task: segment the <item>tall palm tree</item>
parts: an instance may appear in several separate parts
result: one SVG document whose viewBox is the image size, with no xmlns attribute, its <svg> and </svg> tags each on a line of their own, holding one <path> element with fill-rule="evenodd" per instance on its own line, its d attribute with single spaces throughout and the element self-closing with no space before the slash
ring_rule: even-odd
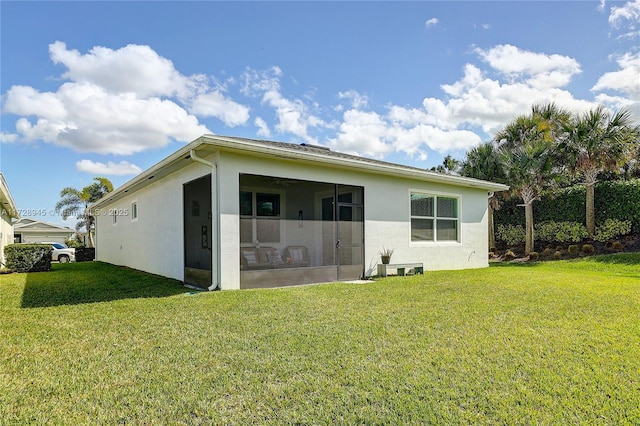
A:
<svg viewBox="0 0 640 426">
<path fill-rule="evenodd" d="M 547 104 L 537 104 L 532 107 L 530 114 L 517 117 L 494 136 L 500 150 L 506 182 L 511 186 L 513 192 L 522 199 L 525 207 L 526 232 L 525 253 L 533 251 L 534 245 L 533 202 L 540 197 L 543 190 L 553 182 L 551 178 L 554 174 L 552 156 L 554 147 L 561 138 L 566 127 L 566 123 L 570 121 L 571 115 L 567 110 L 559 107 L 553 103 Z"/>
<path fill-rule="evenodd" d="M 90 248 L 94 246 L 94 240 L 92 231 L 95 219 L 89 209 L 89 205 L 103 197 L 106 194 L 113 191 L 113 186 L 109 179 L 102 177 L 96 177 L 93 183 L 79 190 L 75 188 L 69 187 L 64 188 L 60 193 L 61 198 L 55 206 L 56 212 L 61 214 L 64 220 L 71 216 L 76 216 L 78 220 L 75 227 L 77 232 L 84 228 L 86 229 L 88 235 Z"/>
<path fill-rule="evenodd" d="M 466 157 L 460 168 L 460 174 L 463 176 L 501 183 L 505 183 L 505 176 L 499 150 L 493 142 L 486 142 L 473 148 L 466 153 Z M 496 245 L 495 242 L 495 232 L 493 212 L 500 209 L 500 201 L 495 193 L 488 200 L 488 235 L 489 249 L 494 250 Z"/>
<path fill-rule="evenodd" d="M 504 129 L 496 133 L 494 139 L 501 147 L 508 148 L 514 147 L 520 144 L 524 144 L 533 139 L 541 139 L 549 143 L 557 143 L 566 130 L 566 124 L 570 122 L 572 117 L 571 113 L 566 109 L 558 106 L 554 103 L 549 103 L 545 104 L 534 104 L 531 109 L 531 113 L 527 115 L 523 115 L 518 117 L 506 125 Z"/>
<path fill-rule="evenodd" d="M 586 229 L 591 236 L 595 233 L 595 193 L 594 189 L 599 174 L 608 171 L 617 171 L 630 159 L 639 142 L 640 126 L 634 123 L 633 117 L 630 111 L 624 108 L 613 114 L 601 105 L 576 118 L 566 126 L 566 134 L 557 149 L 572 173 L 581 178 L 582 183 L 586 188 Z"/>
<path fill-rule="evenodd" d="M 551 149 L 552 145 L 539 137 L 527 140 L 512 148 L 502 147 L 501 152 L 501 160 L 503 164 L 506 179 L 514 193 L 523 200 L 525 211 L 525 255 L 534 251 L 534 231 L 533 202 L 539 198 L 543 190 L 548 183 L 552 173 Z"/>
</svg>

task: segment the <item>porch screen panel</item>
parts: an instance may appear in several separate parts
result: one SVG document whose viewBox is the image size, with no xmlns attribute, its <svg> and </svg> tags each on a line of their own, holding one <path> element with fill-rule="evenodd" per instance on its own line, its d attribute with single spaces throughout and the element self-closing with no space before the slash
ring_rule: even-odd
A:
<svg viewBox="0 0 640 426">
<path fill-rule="evenodd" d="M 241 288 L 271 287 L 318 282 L 331 282 L 343 278 L 357 278 L 363 274 L 363 241 L 364 237 L 363 188 L 359 187 L 273 176 L 241 174 L 239 178 L 240 272 Z M 341 244 L 336 243 L 341 238 Z"/>
</svg>

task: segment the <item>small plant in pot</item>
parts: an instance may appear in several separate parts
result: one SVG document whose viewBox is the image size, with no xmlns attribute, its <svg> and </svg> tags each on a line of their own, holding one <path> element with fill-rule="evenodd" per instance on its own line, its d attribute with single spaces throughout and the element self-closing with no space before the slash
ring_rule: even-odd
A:
<svg viewBox="0 0 640 426">
<path fill-rule="evenodd" d="M 382 250 L 378 252 L 381 256 L 382 265 L 383 264 L 389 264 L 390 262 L 391 257 L 394 251 L 394 249 L 390 248 L 386 248 L 383 246 Z"/>
</svg>

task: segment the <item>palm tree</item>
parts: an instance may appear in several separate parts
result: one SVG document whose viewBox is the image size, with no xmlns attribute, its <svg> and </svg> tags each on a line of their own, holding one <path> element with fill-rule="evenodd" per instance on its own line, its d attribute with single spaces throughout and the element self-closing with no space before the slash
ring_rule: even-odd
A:
<svg viewBox="0 0 640 426">
<path fill-rule="evenodd" d="M 549 143 L 556 143 L 560 138 L 564 132 L 567 124 L 571 121 L 571 113 L 566 109 L 560 107 L 553 103 L 546 104 L 536 104 L 532 106 L 530 114 L 520 116 L 506 125 L 504 129 L 496 133 L 494 139 L 501 147 L 508 148 L 523 144 L 532 139 L 541 139 Z"/>
<path fill-rule="evenodd" d="M 523 200 L 525 211 L 525 255 L 534 251 L 534 233 L 533 202 L 539 198 L 543 190 L 548 183 L 552 172 L 551 149 L 552 145 L 539 137 L 527 140 L 513 148 L 502 147 L 501 152 L 501 160 L 503 164 L 506 179 L 514 193 Z"/>
<path fill-rule="evenodd" d="M 92 231 L 95 219 L 90 210 L 89 205 L 103 197 L 106 194 L 113 191 L 113 186 L 109 179 L 102 177 L 96 177 L 93 183 L 80 190 L 70 187 L 64 188 L 60 193 L 61 200 L 56 203 L 55 209 L 57 213 L 61 213 L 64 220 L 71 216 L 76 215 L 78 220 L 75 227 L 77 232 L 84 227 L 88 235 L 90 248 L 94 246 Z"/>
<path fill-rule="evenodd" d="M 493 142 L 486 142 L 466 152 L 466 159 L 461 163 L 460 174 L 463 176 L 501 183 L 505 183 L 505 176 L 499 152 L 496 146 Z M 495 249 L 495 229 L 494 225 L 493 212 L 500 209 L 500 203 L 498 197 L 494 194 L 488 198 L 488 231 L 489 247 L 490 251 Z"/>
<path fill-rule="evenodd" d="M 459 171 L 461 166 L 461 162 L 450 155 L 447 155 L 443 160 L 442 164 L 437 166 L 433 166 L 430 170 L 435 172 L 442 173 L 457 175 Z"/>
<path fill-rule="evenodd" d="M 586 188 L 586 229 L 591 236 L 595 233 L 595 193 L 594 188 L 599 174 L 608 171 L 618 171 L 631 157 L 639 142 L 640 126 L 634 124 L 631 112 L 624 108 L 613 114 L 603 107 L 599 106 L 582 115 L 576 117 L 566 127 L 566 135 L 558 146 L 558 150 L 571 172 L 580 177 Z"/>
<path fill-rule="evenodd" d="M 530 114 L 517 117 L 502 130 L 497 133 L 494 138 L 498 145 L 506 181 L 511 187 L 513 192 L 523 200 L 525 209 L 526 230 L 525 253 L 533 252 L 534 242 L 533 202 L 539 198 L 544 188 L 554 182 L 551 178 L 554 173 L 552 160 L 553 148 L 558 142 L 566 128 L 566 123 L 570 121 L 571 115 L 567 110 L 559 107 L 554 103 L 534 105 Z"/>
</svg>

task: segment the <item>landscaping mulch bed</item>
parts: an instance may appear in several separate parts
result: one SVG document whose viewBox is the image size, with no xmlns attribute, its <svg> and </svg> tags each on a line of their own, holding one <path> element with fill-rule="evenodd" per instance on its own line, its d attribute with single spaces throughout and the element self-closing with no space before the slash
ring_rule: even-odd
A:
<svg viewBox="0 0 640 426">
<path fill-rule="evenodd" d="M 623 252 L 640 252 L 640 233 L 635 233 L 616 239 L 605 242 L 601 242 L 590 239 L 586 239 L 579 243 L 562 243 L 543 241 L 535 241 L 535 250 L 539 255 L 538 260 L 556 260 L 589 256 L 594 255 L 602 255 Z M 525 256 L 524 243 L 514 246 L 507 246 L 503 244 L 498 244 L 497 250 L 489 258 L 494 261 L 513 260 L 520 261 L 529 259 Z M 583 247 L 587 244 L 591 245 L 594 249 L 592 253 L 583 253 Z M 505 253 L 510 250 L 516 256 L 512 259 L 505 258 Z M 577 253 L 570 253 L 569 248 L 572 244 L 578 247 Z M 615 243 L 618 242 L 622 244 L 622 249 Z M 556 251 L 560 251 L 560 256 L 555 256 Z"/>
</svg>

